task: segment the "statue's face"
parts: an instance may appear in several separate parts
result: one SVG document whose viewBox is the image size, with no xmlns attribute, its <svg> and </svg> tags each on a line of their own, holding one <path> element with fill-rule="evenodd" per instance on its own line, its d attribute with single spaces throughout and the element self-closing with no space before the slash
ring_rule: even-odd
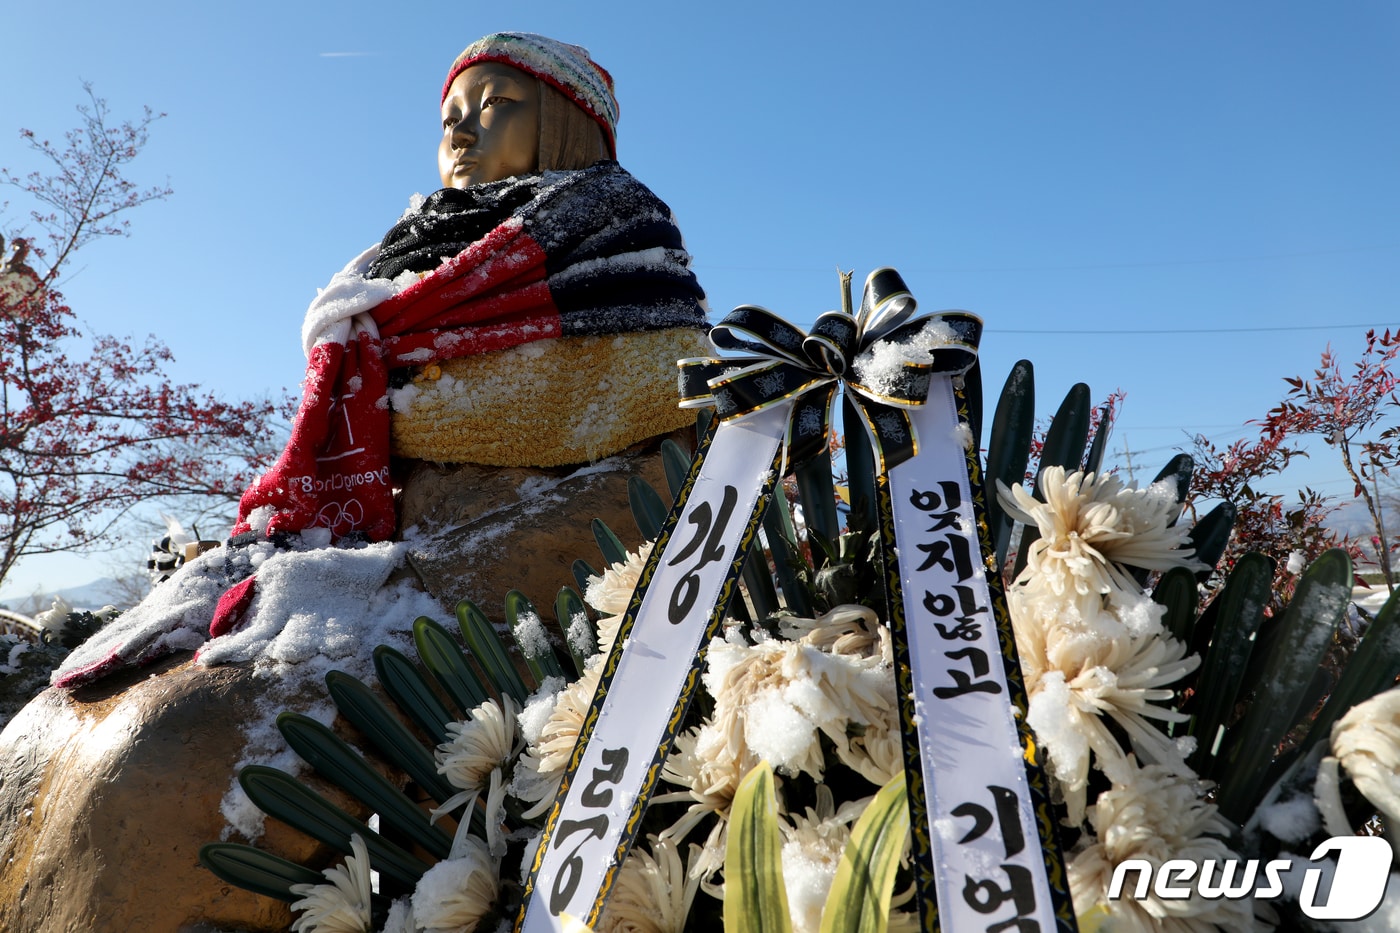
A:
<svg viewBox="0 0 1400 933">
<path fill-rule="evenodd" d="M 538 158 L 540 105 L 538 84 L 535 78 L 507 65 L 489 62 L 473 65 L 463 70 L 454 80 L 442 105 L 442 138 L 438 152 L 440 176 L 444 187 L 464 188 L 470 185 L 499 180 L 535 170 Z"/>
</svg>

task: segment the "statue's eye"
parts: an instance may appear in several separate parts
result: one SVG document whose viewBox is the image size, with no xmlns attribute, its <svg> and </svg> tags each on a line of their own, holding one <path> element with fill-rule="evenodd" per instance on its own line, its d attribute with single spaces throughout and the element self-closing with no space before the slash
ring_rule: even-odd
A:
<svg viewBox="0 0 1400 933">
<path fill-rule="evenodd" d="M 483 107 L 490 107 L 504 103 L 511 103 L 511 98 L 497 95 L 486 98 L 483 102 Z"/>
</svg>

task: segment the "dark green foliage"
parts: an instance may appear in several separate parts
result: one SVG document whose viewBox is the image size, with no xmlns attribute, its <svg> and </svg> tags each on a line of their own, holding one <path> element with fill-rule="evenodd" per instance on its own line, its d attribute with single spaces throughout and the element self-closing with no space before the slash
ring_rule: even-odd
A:
<svg viewBox="0 0 1400 933">
<path fill-rule="evenodd" d="M 1082 463 L 1087 442 L 1092 408 L 1089 385 L 1079 382 L 1071 387 L 1053 418 L 1047 431 L 1040 459 L 1040 473 L 1048 466 L 1063 466 L 1068 473 L 1079 469 Z M 1038 481 L 1035 492 L 1039 492 Z"/>
<path fill-rule="evenodd" d="M 1237 509 L 1231 502 L 1221 502 L 1194 525 L 1189 534 L 1190 541 L 1196 552 L 1195 558 L 1209 568 L 1200 572 L 1198 579 L 1203 582 L 1209 577 L 1228 545 L 1237 515 Z"/>
<path fill-rule="evenodd" d="M 1091 411 L 1090 390 L 1086 384 L 1078 383 L 1071 387 L 1062 402 L 1047 431 L 1032 491 L 1033 497 L 1043 500 L 1041 478 L 1046 468 L 1059 465 L 1069 472 L 1079 470 L 1087 443 Z M 1038 529 L 1028 526 L 1023 529 L 1012 576 L 1018 576 L 1025 567 L 1030 547 L 1039 537 Z"/>
<path fill-rule="evenodd" d="M 297 901 L 300 897 L 289 890 L 293 884 L 320 884 L 324 879 L 321 874 L 298 864 L 247 845 L 228 843 L 211 843 L 202 847 L 199 853 L 200 862 L 222 880 L 259 894 L 290 902 Z"/>
<path fill-rule="evenodd" d="M 1191 759 L 1192 766 L 1205 778 L 1216 774 L 1219 757 L 1214 745 L 1235 704 L 1256 633 L 1268 603 L 1272 564 L 1264 555 L 1248 554 L 1239 561 L 1215 601 L 1215 618 L 1227 621 L 1216 626 L 1216 637 L 1205 654 L 1196 680 L 1197 688 L 1192 705 L 1194 714 L 1190 732 L 1197 740 L 1197 747 Z"/>
<path fill-rule="evenodd" d="M 843 396 L 841 404 L 844 435 L 849 497 L 851 512 L 849 522 L 852 528 L 873 531 L 877 526 L 874 486 L 875 468 L 874 454 L 863 422 L 851 403 Z"/>
<path fill-rule="evenodd" d="M 556 597 L 554 605 L 556 619 L 561 631 L 565 636 L 566 646 L 574 668 L 571 679 L 580 676 L 583 672 L 587 658 L 596 650 L 597 646 L 592 625 L 585 625 L 586 631 L 571 631 L 574 619 L 581 615 L 586 622 L 590 621 L 586 606 L 578 592 L 568 587 L 562 587 Z"/>
<path fill-rule="evenodd" d="M 1112 412 L 1110 406 L 1104 406 L 1100 412 L 1099 419 L 1094 428 L 1094 435 L 1083 465 L 1084 471 L 1096 473 L 1100 472 L 1105 454 L 1110 431 Z"/>
<path fill-rule="evenodd" d="M 364 733 L 376 749 L 440 802 L 447 800 L 456 791 L 437 773 L 435 760 L 387 705 L 368 687 L 357 679 L 341 671 L 331 671 L 326 678 L 328 690 L 339 711 L 353 725 Z"/>
<path fill-rule="evenodd" d="M 802 504 L 808 534 L 818 538 L 833 550 L 840 535 L 840 519 L 836 506 L 837 498 L 833 478 L 833 466 L 829 449 L 795 467 L 794 476 L 799 500 Z"/>
<path fill-rule="evenodd" d="M 254 804 L 269 815 L 344 853 L 351 853 L 351 836 L 357 834 L 364 839 L 373 866 L 383 873 L 411 887 L 430 866 L 385 838 L 290 775 L 272 768 L 254 765 L 243 768 L 238 781 Z"/>
<path fill-rule="evenodd" d="M 659 534 L 665 522 L 669 507 L 652 486 L 639 476 L 633 476 L 628 479 L 629 505 L 643 540 L 654 540 Z"/>
<path fill-rule="evenodd" d="M 390 646 L 380 645 L 374 651 L 374 664 L 381 685 L 398 706 L 428 735 L 437 741 L 444 741 L 448 736 L 446 725 L 455 720 L 423 676 L 408 658 Z"/>
<path fill-rule="evenodd" d="M 1320 556 L 1305 572 L 1279 626 L 1278 634 L 1267 657 L 1259 690 L 1237 729 L 1227 732 L 1224 765 L 1220 772 L 1219 805 L 1224 816 L 1240 823 L 1248 817 L 1267 789 L 1264 782 L 1279 745 L 1306 713 L 1305 703 L 1309 688 L 1331 642 L 1335 630 L 1351 599 L 1351 561 L 1344 550 L 1333 549 Z"/>
<path fill-rule="evenodd" d="M 292 749 L 318 773 L 368 806 L 384 821 L 439 858 L 447 857 L 451 840 L 442 830 L 429 824 L 426 814 L 327 727 L 299 713 L 283 712 L 277 719 L 278 728 Z"/>
<path fill-rule="evenodd" d="M 773 573 L 780 586 L 789 611 L 797 616 L 812 617 L 813 610 L 809 592 L 811 584 L 811 571 L 801 551 L 791 513 L 780 485 L 763 517 L 763 526 L 772 555 Z M 755 553 L 761 560 L 762 552 L 756 548 Z"/>
<path fill-rule="evenodd" d="M 1001 507 L 997 494 L 997 480 L 1008 487 L 1023 482 L 1029 460 L 1035 420 L 1033 367 L 1029 360 L 1018 361 L 1008 376 L 994 414 L 990 439 L 986 455 L 985 483 L 987 491 L 987 519 L 998 566 L 1005 562 L 1014 523 Z"/>
<path fill-rule="evenodd" d="M 1174 483 L 1176 500 L 1178 504 L 1183 503 L 1189 493 L 1191 477 L 1194 465 L 1193 459 L 1189 454 L 1176 454 L 1159 472 L 1153 479 L 1153 484 L 1169 480 Z"/>
<path fill-rule="evenodd" d="M 973 438 L 980 438 L 982 434 L 984 401 L 981 371 L 981 361 L 979 356 L 974 362 L 972 367 L 964 376 L 962 382 L 962 394 L 966 412 L 966 418 Z"/>
<path fill-rule="evenodd" d="M 767 557 L 761 547 L 753 547 L 747 556 L 741 572 L 745 590 L 754 608 L 754 612 L 759 619 L 766 619 L 778 614 L 780 603 L 777 590 L 774 581 L 774 570 L 770 569 Z M 741 595 L 737 593 L 734 600 L 735 605 L 743 600 Z M 770 506 L 766 511 L 770 513 L 775 510 Z M 780 541 L 775 547 L 780 550 L 782 546 Z M 775 548 L 774 555 L 775 563 L 778 555 Z"/>
<path fill-rule="evenodd" d="M 684 452 L 682 448 L 672 440 L 668 438 L 661 443 L 662 464 L 672 502 L 677 497 L 682 489 L 692 461 L 692 457 Z"/>
<path fill-rule="evenodd" d="M 488 680 L 496 686 L 499 692 L 510 695 L 523 706 L 529 691 L 511 660 L 505 647 L 495 629 L 486 617 L 475 604 L 468 600 L 459 601 L 456 611 L 460 630 L 467 645 L 473 656 L 482 667 Z"/>
<path fill-rule="evenodd" d="M 576 559 L 571 566 L 571 570 L 580 591 L 586 592 L 590 578 L 602 576 L 600 572 L 596 570 L 583 559 Z"/>
<path fill-rule="evenodd" d="M 455 704 L 459 715 L 464 715 L 487 699 L 487 691 L 471 668 L 461 649 L 446 629 L 427 617 L 420 617 L 414 622 L 413 631 L 414 641 L 421 661 Z"/>
<path fill-rule="evenodd" d="M 1152 593 L 1153 600 L 1167 609 L 1161 623 L 1174 637 L 1183 642 L 1189 642 L 1193 624 L 1196 620 L 1199 598 L 1194 574 L 1186 568 L 1173 568 L 1162 575 Z"/>
<path fill-rule="evenodd" d="M 627 551 L 617 536 L 602 520 L 594 518 L 591 524 L 595 540 L 603 556 L 605 565 L 625 562 L 627 558 Z"/>
<path fill-rule="evenodd" d="M 1300 749 L 1303 754 L 1316 742 L 1327 739 L 1334 723 L 1352 707 L 1393 686 L 1400 673 L 1400 591 L 1391 595 L 1378 614 L 1371 622 L 1326 703 L 1320 711 Z"/>
</svg>

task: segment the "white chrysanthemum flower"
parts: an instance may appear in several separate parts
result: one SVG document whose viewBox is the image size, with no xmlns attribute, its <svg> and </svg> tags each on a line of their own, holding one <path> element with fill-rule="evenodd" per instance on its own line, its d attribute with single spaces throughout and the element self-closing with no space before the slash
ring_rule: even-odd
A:
<svg viewBox="0 0 1400 933">
<path fill-rule="evenodd" d="M 601 662 L 587 667 L 580 679 L 558 693 L 553 710 L 535 742 L 530 743 L 518 759 L 510 791 L 516 798 L 537 804 L 524 814 L 529 819 L 542 814 L 552 805 L 601 679 Z"/>
<path fill-rule="evenodd" d="M 1116 592 L 1137 593 L 1139 588 L 1122 566 L 1162 571 L 1179 566 L 1197 568 L 1185 524 L 1171 524 L 1180 510 L 1173 487 L 1164 481 L 1143 490 L 1124 485 L 1116 476 L 1077 472 L 1066 475 L 1063 467 L 1054 466 L 1045 468 L 1040 480 L 1044 502 L 1037 501 L 1019 484 L 1009 489 L 998 480 L 999 498 L 1009 517 L 1038 529 L 1041 537 L 1031 545 L 1027 558 L 1028 577 L 1057 596 L 1073 599 L 1085 614 L 1099 609 L 1103 598 Z"/>
<path fill-rule="evenodd" d="M 435 819 L 466 804 L 466 811 L 460 820 L 453 850 L 454 856 L 470 822 L 466 817 L 483 789 L 488 792 L 486 817 L 488 838 L 493 852 L 503 853 L 504 841 L 500 834 L 505 792 L 504 773 L 520 749 L 516 725 L 520 707 L 514 698 L 506 695 L 501 703 L 491 698 L 471 711 L 468 720 L 448 724 L 449 741 L 439 745 L 435 752 L 438 770 L 459 792 L 431 812 Z"/>
<path fill-rule="evenodd" d="M 1358 790 L 1380 811 L 1388 826 L 1400 827 L 1400 688 L 1389 690 L 1353 707 L 1332 726 L 1330 738 L 1332 757 L 1323 761 L 1330 775 L 1336 771 L 1332 758 L 1343 767 Z M 1329 832 L 1348 835 L 1351 831 L 1337 799 L 1337 804 L 1324 807 Z M 1331 803 L 1320 795 L 1320 803 Z"/>
<path fill-rule="evenodd" d="M 826 766 L 818 736 L 823 731 L 835 741 L 845 739 L 846 716 L 842 707 L 833 702 L 809 662 L 822 653 L 797 643 L 772 641 L 754 646 L 728 644 L 716 638 L 709 647 L 705 683 L 716 703 L 711 719 L 702 726 L 697 741 L 696 753 L 710 764 L 709 773 L 726 775 L 734 785 L 762 758 L 783 774 L 807 773 L 819 781 Z"/>
<path fill-rule="evenodd" d="M 610 651 L 622 618 L 625 613 L 644 567 L 653 547 L 653 542 L 646 542 L 635 552 L 627 552 L 627 561 L 610 564 L 600 576 L 590 577 L 584 595 L 585 601 L 600 614 L 597 624 L 598 651 L 605 655 Z"/>
<path fill-rule="evenodd" d="M 1141 759 L 1183 772 L 1187 769 L 1177 745 L 1149 720 L 1181 722 L 1185 715 L 1158 704 L 1173 697 L 1168 687 L 1199 666 L 1199 657 L 1186 655 L 1186 645 L 1141 622 L 1137 636 L 1113 614 L 1101 612 L 1083 618 L 1076 605 L 1015 588 L 1007 596 L 1029 701 L 1027 720 L 1049 757 L 1049 767 L 1061 786 L 1072 824 L 1083 820 L 1091 750 L 1104 766 L 1123 760 L 1125 753 L 1103 719 L 1110 718 L 1123 729 Z M 1140 595 L 1123 601 L 1128 612 L 1142 615 L 1139 604 L 1147 599 Z"/>
<path fill-rule="evenodd" d="M 1198 656 L 1186 656 L 1186 646 L 1169 636 L 1102 638 L 1089 636 L 1077 637 L 1071 632 L 1052 639 L 1045 658 L 1051 666 L 1025 675 L 1030 703 L 1026 718 L 1047 753 L 1051 772 L 1058 780 L 1073 823 L 1083 820 L 1089 773 L 1089 751 L 1098 756 L 1100 769 L 1108 769 L 1124 760 L 1124 750 L 1105 722 L 1105 717 L 1119 724 L 1142 760 L 1183 773 L 1188 772 L 1179 747 L 1149 720 L 1183 721 L 1184 715 L 1157 704 L 1173 695 L 1168 687 L 1201 664 Z"/>
<path fill-rule="evenodd" d="M 663 763 L 661 779 L 687 789 L 684 793 L 663 795 L 652 802 L 673 802 L 691 800 L 694 819 L 684 819 L 663 834 L 677 838 L 684 838 L 696 822 L 707 813 L 727 813 L 737 784 L 727 769 L 718 768 L 698 753 L 700 727 L 676 736 L 672 750 Z"/>
<path fill-rule="evenodd" d="M 660 835 L 677 843 L 684 841 L 695 828 L 713 813 L 718 816 L 698 853 L 692 851 L 690 870 L 693 877 L 709 877 L 723 867 L 727 843 L 727 816 L 737 784 L 729 773 L 712 768 L 696 751 L 699 734 L 698 727 L 676 737 L 672 751 L 663 763 L 662 778 L 669 783 L 686 788 L 686 790 L 653 796 L 652 804 L 689 802 L 689 808 Z"/>
<path fill-rule="evenodd" d="M 675 841 L 653 835 L 650 839 L 650 852 L 635 847 L 621 869 L 597 929 L 601 933 L 683 933 L 691 906 L 699 886 L 699 874 L 692 875 L 682 861 Z M 696 858 L 699 847 L 691 846 L 691 862 Z"/>
<path fill-rule="evenodd" d="M 855 605 L 840 605 L 815 620 L 781 616 L 778 620 L 780 634 L 789 640 L 802 642 L 829 653 L 860 658 L 878 657 L 886 663 L 892 663 L 893 650 L 888 629 L 881 625 L 875 612 L 867 607 Z"/>
<path fill-rule="evenodd" d="M 447 724 L 449 740 L 438 746 L 435 754 L 439 771 L 454 786 L 465 791 L 481 790 L 489 779 L 492 770 L 509 763 L 516 745 L 516 718 L 521 708 L 514 698 L 507 695 L 502 703 L 490 698 L 470 712 L 468 720 Z"/>
<path fill-rule="evenodd" d="M 881 722 L 866 727 L 861 731 L 850 736 L 845 745 L 836 744 L 835 750 L 840 761 L 876 786 L 883 786 L 904 768 L 902 735 L 897 711 L 892 704 Z"/>
<path fill-rule="evenodd" d="M 370 933 L 372 926 L 370 907 L 372 888 L 369 856 L 363 838 L 357 833 L 351 836 L 352 852 L 342 865 L 326 869 L 322 873 L 330 884 L 297 884 L 290 886 L 290 892 L 301 897 L 290 905 L 293 911 L 305 911 L 291 924 L 292 933 Z"/>
<path fill-rule="evenodd" d="M 421 877 L 412 896 L 412 915 L 420 929 L 428 933 L 471 933 L 496 904 L 500 891 L 497 860 L 481 840 L 468 836 L 461 855 L 439 862 Z"/>
<path fill-rule="evenodd" d="M 861 814 L 872 798 L 846 803 L 837 811 L 831 792 L 826 785 L 817 785 L 817 809 L 807 809 L 803 815 L 792 814 L 790 825 L 779 823 L 784 840 L 780 856 L 793 933 L 819 933 L 823 908 L 840 864 L 841 856 L 850 838 L 852 824 Z"/>
<path fill-rule="evenodd" d="M 852 727 L 884 724 L 895 701 L 888 633 L 864 610 L 842 607 L 805 626 L 807 632 L 800 641 L 768 641 L 752 646 L 713 639 L 709 647 L 704 682 L 716 705 L 697 737 L 696 753 L 704 763 L 703 785 L 708 793 L 733 793 L 733 788 L 763 758 L 784 774 L 806 773 L 819 780 L 826 766 L 818 734 L 824 734 L 833 742 L 844 747 Z"/>
<path fill-rule="evenodd" d="M 890 635 L 868 608 L 842 606 L 817 619 L 780 618 L 780 627 L 793 641 L 769 641 L 756 646 L 716 639 L 710 646 L 704 684 L 717 703 L 710 719 L 697 728 L 679 736 L 663 767 L 663 779 L 686 790 L 654 797 L 652 803 L 690 802 L 690 808 L 662 835 L 680 841 L 712 814 L 719 814 L 691 870 L 708 877 L 722 866 L 727 829 L 725 818 L 739 783 L 761 758 L 792 773 L 806 769 L 818 777 L 824 764 L 818 733 L 826 733 L 845 762 L 880 787 L 901 768 Z"/>
<path fill-rule="evenodd" d="M 1144 859 L 1156 869 L 1169 859 L 1186 859 L 1198 864 L 1214 859 L 1217 865 L 1240 858 L 1218 837 L 1228 835 L 1232 826 L 1218 813 L 1216 807 L 1201 800 L 1199 783 L 1155 764 L 1140 768 L 1131 759 L 1108 770 L 1114 786 L 1100 794 L 1087 814 L 1095 830 L 1094 842 L 1070 857 L 1067 874 L 1076 911 L 1082 914 L 1095 908 L 1105 910 L 1112 929 L 1130 931 L 1178 931 L 1182 933 L 1216 933 L 1217 929 L 1243 932 L 1255 928 L 1250 900 L 1204 899 L 1193 888 L 1191 896 L 1183 899 L 1162 899 L 1149 889 L 1145 898 L 1137 900 L 1128 886 L 1122 897 L 1109 901 L 1107 894 L 1115 867 L 1126 859 Z M 1134 882 L 1138 873 L 1129 874 Z"/>
</svg>

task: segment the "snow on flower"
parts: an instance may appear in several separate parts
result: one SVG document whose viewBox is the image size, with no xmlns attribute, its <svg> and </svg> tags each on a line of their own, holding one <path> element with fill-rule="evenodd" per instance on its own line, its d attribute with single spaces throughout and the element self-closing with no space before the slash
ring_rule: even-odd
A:
<svg viewBox="0 0 1400 933">
<path fill-rule="evenodd" d="M 841 606 L 816 621 L 787 623 L 808 632 L 797 641 L 770 640 L 750 646 L 714 639 L 710 645 L 703 682 L 716 703 L 709 721 L 702 726 L 696 742 L 696 753 L 702 761 L 703 784 L 713 792 L 722 786 L 730 796 L 742 777 L 762 758 L 783 774 L 806 773 L 820 781 L 825 767 L 819 735 L 824 733 L 832 742 L 845 746 L 851 725 L 863 727 L 884 725 L 894 702 L 892 667 L 886 656 L 883 629 L 867 609 Z"/>
<path fill-rule="evenodd" d="M 831 790 L 822 784 L 817 790 L 817 805 L 801 814 L 791 814 L 789 824 L 780 826 L 784 840 L 781 852 L 784 881 L 794 933 L 819 933 L 823 908 L 840 863 L 841 856 L 850 838 L 850 827 L 873 798 L 846 803 L 837 811 Z"/>
<path fill-rule="evenodd" d="M 1168 687 L 1199 666 L 1199 657 L 1187 654 L 1185 645 L 1160 632 L 1160 625 L 1136 635 L 1113 614 L 1100 612 L 1087 619 L 1079 616 L 1073 603 L 1059 603 L 1014 587 L 1007 595 L 1029 699 L 1028 721 L 1047 752 L 1052 773 L 1059 779 L 1071 822 L 1079 823 L 1084 813 L 1091 750 L 1104 767 L 1124 759 L 1125 753 L 1104 719 L 1111 719 L 1126 733 L 1140 758 L 1182 772 L 1186 767 L 1177 746 L 1150 720 L 1180 722 L 1185 716 L 1160 704 L 1173 696 Z M 1137 595 L 1131 608 L 1135 610 L 1144 597 Z"/>
<path fill-rule="evenodd" d="M 1199 666 L 1199 659 L 1161 629 L 1162 608 L 1149 600 L 1125 566 L 1162 570 L 1175 566 L 1196 566 L 1184 544 L 1188 529 L 1169 525 L 1178 512 L 1174 489 L 1165 483 L 1143 490 L 1125 486 L 1115 477 L 1081 473 L 1066 474 L 1061 467 L 1047 467 L 1041 478 L 1046 502 L 1037 502 L 1020 487 L 1000 487 L 1003 504 L 1016 519 L 1036 525 L 1042 537 L 1031 545 L 1026 567 L 1006 594 L 1029 700 L 1027 719 L 1046 751 L 1073 824 L 1083 821 L 1092 751 L 1101 768 L 1122 766 L 1126 753 L 1106 720 L 1111 720 L 1127 736 L 1139 759 L 1187 773 L 1180 748 L 1153 722 L 1180 722 L 1186 717 L 1164 705 L 1174 696 L 1169 687 Z"/>
<path fill-rule="evenodd" d="M 383 933 L 416 933 L 418 927 L 413 913 L 411 899 L 407 897 L 396 900 L 392 903 L 386 917 Z"/>
<path fill-rule="evenodd" d="M 1087 813 L 1096 837 L 1069 858 L 1068 877 L 1077 913 L 1099 908 L 1106 912 L 1107 929 L 1130 931 L 1177 931 L 1181 933 L 1214 933 L 1218 929 L 1243 932 L 1255 928 L 1250 900 L 1222 899 L 1206 900 L 1192 887 L 1189 898 L 1165 900 L 1149 889 L 1141 899 L 1129 894 L 1110 900 L 1107 895 L 1115 866 L 1128 859 L 1143 859 L 1156 869 L 1169 859 L 1186 859 L 1198 864 L 1214 859 L 1217 866 L 1240 858 L 1219 838 L 1231 832 L 1231 825 L 1200 797 L 1199 788 L 1192 779 L 1155 765 L 1140 767 L 1130 759 L 1108 770 L 1113 786 L 1100 794 Z"/>
<path fill-rule="evenodd" d="M 472 933 L 485 915 L 494 907 L 500 895 L 499 864 L 484 842 L 469 835 L 461 855 L 438 863 L 421 877 L 412 896 L 412 916 L 418 927 L 426 933 Z"/>
<path fill-rule="evenodd" d="M 582 677 L 558 693 L 554 701 L 553 709 L 535 741 L 531 741 L 518 759 L 510 789 L 512 795 L 537 805 L 523 814 L 528 818 L 540 815 L 552 806 L 565 770 L 601 679 L 601 657 L 598 663 L 586 668 Z"/>
<path fill-rule="evenodd" d="M 370 861 L 364 840 L 358 833 L 351 836 L 352 852 L 342 865 L 326 869 L 323 873 L 329 884 L 293 884 L 289 890 L 300 898 L 291 904 L 291 910 L 304 912 L 291 925 L 291 933 L 368 933 L 373 929 L 370 911 L 371 889 Z"/>
</svg>

